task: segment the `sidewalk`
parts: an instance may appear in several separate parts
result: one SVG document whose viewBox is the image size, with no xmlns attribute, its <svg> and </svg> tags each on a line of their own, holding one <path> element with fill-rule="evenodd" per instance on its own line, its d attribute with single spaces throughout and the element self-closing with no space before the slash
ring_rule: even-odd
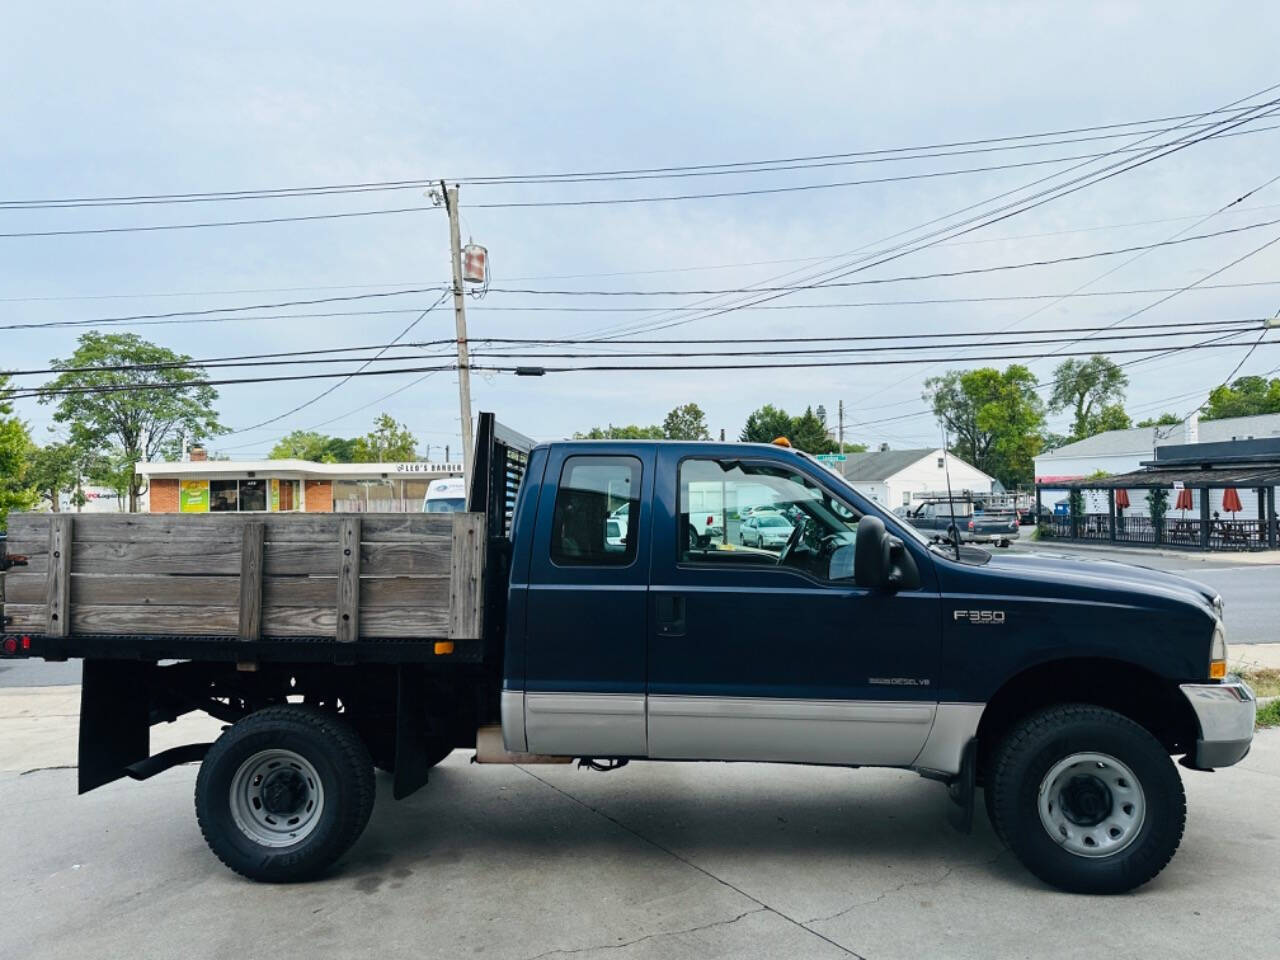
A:
<svg viewBox="0 0 1280 960">
<path fill-rule="evenodd" d="M 1280 565 L 1280 550 L 1252 551 L 1206 551 L 1134 546 L 1106 541 L 1083 542 L 1050 538 L 1036 541 L 1021 539 L 1014 542 L 1014 547 L 1044 552 L 1062 551 L 1066 552 L 1077 551 L 1081 553 L 1117 553 L 1137 557 L 1151 557 L 1155 556 L 1210 563 L 1219 563 L 1225 560 L 1241 565 Z"/>
<path fill-rule="evenodd" d="M 0 689 L 0 773 L 23 773 L 35 768 L 75 767 L 77 761 L 80 685 L 73 685 Z M 151 728 L 151 748 L 154 753 L 185 743 L 213 741 L 224 727 L 221 722 L 203 714 L 193 713 L 184 716 L 172 724 L 161 724 Z"/>
</svg>

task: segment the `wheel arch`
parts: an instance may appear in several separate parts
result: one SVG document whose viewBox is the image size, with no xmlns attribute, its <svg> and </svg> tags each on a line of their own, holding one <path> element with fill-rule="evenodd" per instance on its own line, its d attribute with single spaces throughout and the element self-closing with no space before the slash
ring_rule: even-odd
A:
<svg viewBox="0 0 1280 960">
<path fill-rule="evenodd" d="M 1027 668 L 1005 680 L 988 702 L 979 721 L 977 735 L 979 746 L 979 777 L 983 774 L 992 752 L 1007 730 L 1021 719 L 1043 708 L 1066 703 L 1086 703 L 1113 710 L 1141 725 L 1155 736 L 1171 755 L 1192 750 L 1199 734 L 1198 722 L 1191 706 L 1181 694 L 1178 685 L 1135 663 L 1112 658 L 1081 657 L 1046 661 Z"/>
</svg>

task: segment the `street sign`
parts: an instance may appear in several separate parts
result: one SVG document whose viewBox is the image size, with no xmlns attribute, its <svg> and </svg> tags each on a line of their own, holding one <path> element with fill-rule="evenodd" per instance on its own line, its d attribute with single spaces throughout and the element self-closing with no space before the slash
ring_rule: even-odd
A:
<svg viewBox="0 0 1280 960">
<path fill-rule="evenodd" d="M 815 459 L 821 462 L 843 462 L 847 461 L 847 455 L 842 453 L 840 454 L 820 454 L 815 456 Z"/>
<path fill-rule="evenodd" d="M 1183 490 L 1185 485 L 1183 481 L 1174 481 L 1172 486 L 1174 490 Z"/>
</svg>

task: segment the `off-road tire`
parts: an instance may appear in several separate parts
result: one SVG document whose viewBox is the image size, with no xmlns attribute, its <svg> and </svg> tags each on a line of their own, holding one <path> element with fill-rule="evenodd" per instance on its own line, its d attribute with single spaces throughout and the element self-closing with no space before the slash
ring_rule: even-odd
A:
<svg viewBox="0 0 1280 960">
<path fill-rule="evenodd" d="M 1032 873 L 1053 886 L 1075 893 L 1111 894 L 1127 892 L 1151 880 L 1170 862 L 1179 844 L 1185 826 L 1186 806 L 1184 787 L 1167 751 L 1147 730 L 1119 713 L 1091 705 L 1075 704 L 1052 707 L 1030 716 L 1012 728 L 995 750 L 987 777 L 988 807 L 997 835 Z M 1076 753 L 1099 753 L 1115 758 L 1131 770 L 1141 789 L 1146 814 L 1130 844 L 1112 855 L 1090 857 L 1071 853 L 1052 836 L 1040 817 L 1039 790 L 1054 765 Z"/>
<path fill-rule="evenodd" d="M 249 715 L 228 728 L 210 749 L 199 770 L 195 791 L 196 814 L 203 835 L 211 850 L 226 866 L 249 879 L 280 883 L 306 881 L 320 876 L 348 850 L 364 830 L 372 812 L 375 793 L 373 766 L 368 750 L 350 725 L 337 715 L 313 707 L 290 705 L 266 708 Z M 257 841 L 236 823 L 231 796 L 233 780 L 241 766 L 263 750 L 287 750 L 307 760 L 318 776 L 324 802 L 308 835 L 287 846 L 269 846 Z"/>
</svg>

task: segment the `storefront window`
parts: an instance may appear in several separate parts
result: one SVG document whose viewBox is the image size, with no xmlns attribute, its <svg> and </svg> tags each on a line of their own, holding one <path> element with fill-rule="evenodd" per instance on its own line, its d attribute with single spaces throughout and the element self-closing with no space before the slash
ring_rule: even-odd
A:
<svg viewBox="0 0 1280 960">
<path fill-rule="evenodd" d="M 288 512 L 295 511 L 300 508 L 299 485 L 299 480 L 273 480 L 271 482 L 271 501 L 270 510 L 278 512 Z"/>
<path fill-rule="evenodd" d="M 210 484 L 210 499 L 209 510 L 214 511 L 236 511 L 238 507 L 238 480 L 212 480 Z"/>
<path fill-rule="evenodd" d="M 248 479 L 239 481 L 239 511 L 267 511 L 267 481 L 263 479 Z"/>
</svg>

